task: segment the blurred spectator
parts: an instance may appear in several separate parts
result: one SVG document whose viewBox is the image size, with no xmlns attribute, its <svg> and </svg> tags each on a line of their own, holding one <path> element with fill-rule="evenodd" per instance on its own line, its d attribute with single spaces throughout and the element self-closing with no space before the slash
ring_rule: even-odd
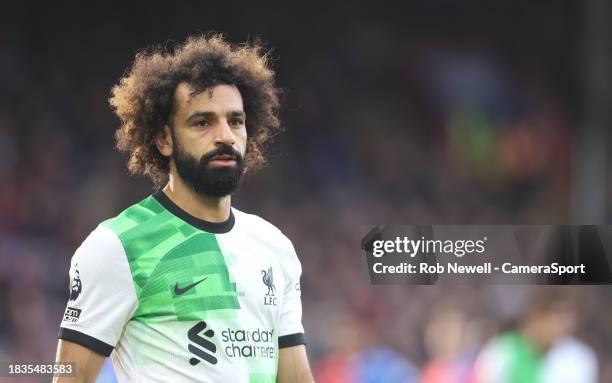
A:
<svg viewBox="0 0 612 383">
<path fill-rule="evenodd" d="M 432 317 L 427 326 L 424 340 L 430 361 L 424 368 L 421 383 L 472 383 L 472 375 L 473 365 L 477 350 L 480 344 L 475 332 L 480 330 L 470 325 L 465 314 L 456 308 L 447 307 L 440 310 Z M 480 323 L 474 320 L 475 325 Z"/>
<path fill-rule="evenodd" d="M 379 344 L 378 337 L 369 324 L 353 322 L 349 322 L 338 331 L 334 340 L 334 350 L 325 357 L 318 361 L 314 368 L 316 382 L 323 383 L 414 383 L 419 381 L 419 369 L 400 353 L 388 347 Z"/>
<path fill-rule="evenodd" d="M 595 353 L 591 348 L 574 338 L 577 312 L 566 296 L 559 294 L 542 293 L 530 303 L 518 330 L 502 334 L 494 338 L 484 347 L 477 360 L 475 370 L 475 383 L 540 383 L 544 382 L 569 383 L 597 383 L 598 369 Z"/>
</svg>

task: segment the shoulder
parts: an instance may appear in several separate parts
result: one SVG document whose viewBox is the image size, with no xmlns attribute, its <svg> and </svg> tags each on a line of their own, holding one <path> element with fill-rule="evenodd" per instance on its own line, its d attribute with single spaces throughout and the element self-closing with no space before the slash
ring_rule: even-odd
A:
<svg viewBox="0 0 612 383">
<path fill-rule="evenodd" d="M 566 337 L 556 342 L 556 343 L 549 352 L 549 356 L 559 358 L 559 359 L 564 358 L 568 360 L 575 359 L 573 360 L 582 359 L 592 359 L 596 358 L 594 351 L 587 345 L 581 341 L 576 338 L 572 337 Z"/>
<path fill-rule="evenodd" d="M 71 281 L 78 280 L 84 291 L 91 291 L 95 288 L 100 294 L 107 294 L 103 292 L 123 292 L 133 289 L 130 267 L 123 245 L 115 233 L 110 229 L 99 224 L 85 239 L 77 249 L 71 259 L 69 272 Z M 75 292 L 71 291 L 71 295 Z"/>
<path fill-rule="evenodd" d="M 100 255 L 111 253 L 116 253 L 116 250 L 122 249 L 121 242 L 115 232 L 109 228 L 101 224 L 92 231 L 88 235 L 77 249 L 75 255 L 84 252 L 96 253 Z"/>
<path fill-rule="evenodd" d="M 100 224 L 90 233 L 76 250 L 72 259 L 72 264 L 78 263 L 85 267 L 101 270 L 112 268 L 125 260 L 125 252 L 122 244 L 115 232 L 109 228 Z"/>
<path fill-rule="evenodd" d="M 299 262 L 293 245 L 291 241 L 281 230 L 271 223 L 257 215 L 246 213 L 232 207 L 233 212 L 236 220 L 236 228 L 242 232 L 247 232 L 265 242 L 270 246 L 278 250 L 276 253 L 282 256 L 284 261 L 290 264 L 297 264 L 299 268 Z"/>
<path fill-rule="evenodd" d="M 102 222 L 87 236 L 76 251 L 73 258 L 73 262 L 78 261 L 92 265 L 101 269 L 107 269 L 118 264 L 126 261 L 126 240 L 132 236 L 126 235 L 132 232 L 136 232 L 140 226 L 163 211 L 161 206 L 151 195 L 137 203 L 130 206 L 122 211 L 117 215 Z"/>
<path fill-rule="evenodd" d="M 148 197 L 128 207 L 117 215 L 102 222 L 99 225 L 110 229 L 119 236 L 124 233 L 151 220 L 153 218 L 164 212 L 165 210 L 161 204 L 152 196 L 148 196 Z"/>
<path fill-rule="evenodd" d="M 275 241 L 280 245 L 293 248 L 293 246 L 290 239 L 278 228 L 268 221 L 254 214 L 246 213 L 232 207 L 232 210 L 235 216 L 236 224 L 240 226 L 240 229 L 258 233 L 261 236 L 269 238 Z"/>
</svg>

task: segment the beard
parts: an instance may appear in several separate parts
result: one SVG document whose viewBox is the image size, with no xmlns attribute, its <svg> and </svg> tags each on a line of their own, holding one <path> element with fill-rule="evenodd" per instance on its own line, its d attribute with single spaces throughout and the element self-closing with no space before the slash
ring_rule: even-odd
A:
<svg viewBox="0 0 612 383">
<path fill-rule="evenodd" d="M 174 149 L 172 155 L 177 171 L 182 180 L 195 192 L 203 196 L 218 198 L 232 194 L 238 190 L 244 171 L 244 160 L 242 155 L 232 147 L 228 145 L 219 146 L 215 149 L 205 154 L 199 160 L 182 149 L 175 137 L 174 140 Z M 227 155 L 233 156 L 236 162 L 236 166 L 224 166 L 216 168 L 212 168 L 209 163 L 214 156 Z"/>
</svg>

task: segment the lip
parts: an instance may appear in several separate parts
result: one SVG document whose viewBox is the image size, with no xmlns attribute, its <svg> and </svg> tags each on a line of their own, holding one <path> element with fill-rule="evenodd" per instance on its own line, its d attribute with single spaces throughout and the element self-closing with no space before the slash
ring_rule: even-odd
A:
<svg viewBox="0 0 612 383">
<path fill-rule="evenodd" d="M 230 154 L 222 154 L 220 155 L 216 155 L 212 157 L 212 160 L 230 160 L 228 159 L 234 160 L 235 158 L 235 156 Z"/>
<path fill-rule="evenodd" d="M 217 159 L 213 159 L 209 161 L 209 164 L 213 167 L 233 166 L 237 165 L 236 164 L 236 160 L 230 158 L 226 159 L 218 158 Z"/>
</svg>

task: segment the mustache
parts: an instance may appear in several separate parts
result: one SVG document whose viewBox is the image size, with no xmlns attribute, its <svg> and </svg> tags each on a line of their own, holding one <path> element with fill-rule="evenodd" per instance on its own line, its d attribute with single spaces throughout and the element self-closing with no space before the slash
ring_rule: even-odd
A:
<svg viewBox="0 0 612 383">
<path fill-rule="evenodd" d="M 201 163 L 207 163 L 215 157 L 220 156 L 230 156 L 235 160 L 237 164 L 241 164 L 243 161 L 243 156 L 236 150 L 232 146 L 226 145 L 220 145 L 215 149 L 203 155 L 201 159 Z"/>
</svg>

